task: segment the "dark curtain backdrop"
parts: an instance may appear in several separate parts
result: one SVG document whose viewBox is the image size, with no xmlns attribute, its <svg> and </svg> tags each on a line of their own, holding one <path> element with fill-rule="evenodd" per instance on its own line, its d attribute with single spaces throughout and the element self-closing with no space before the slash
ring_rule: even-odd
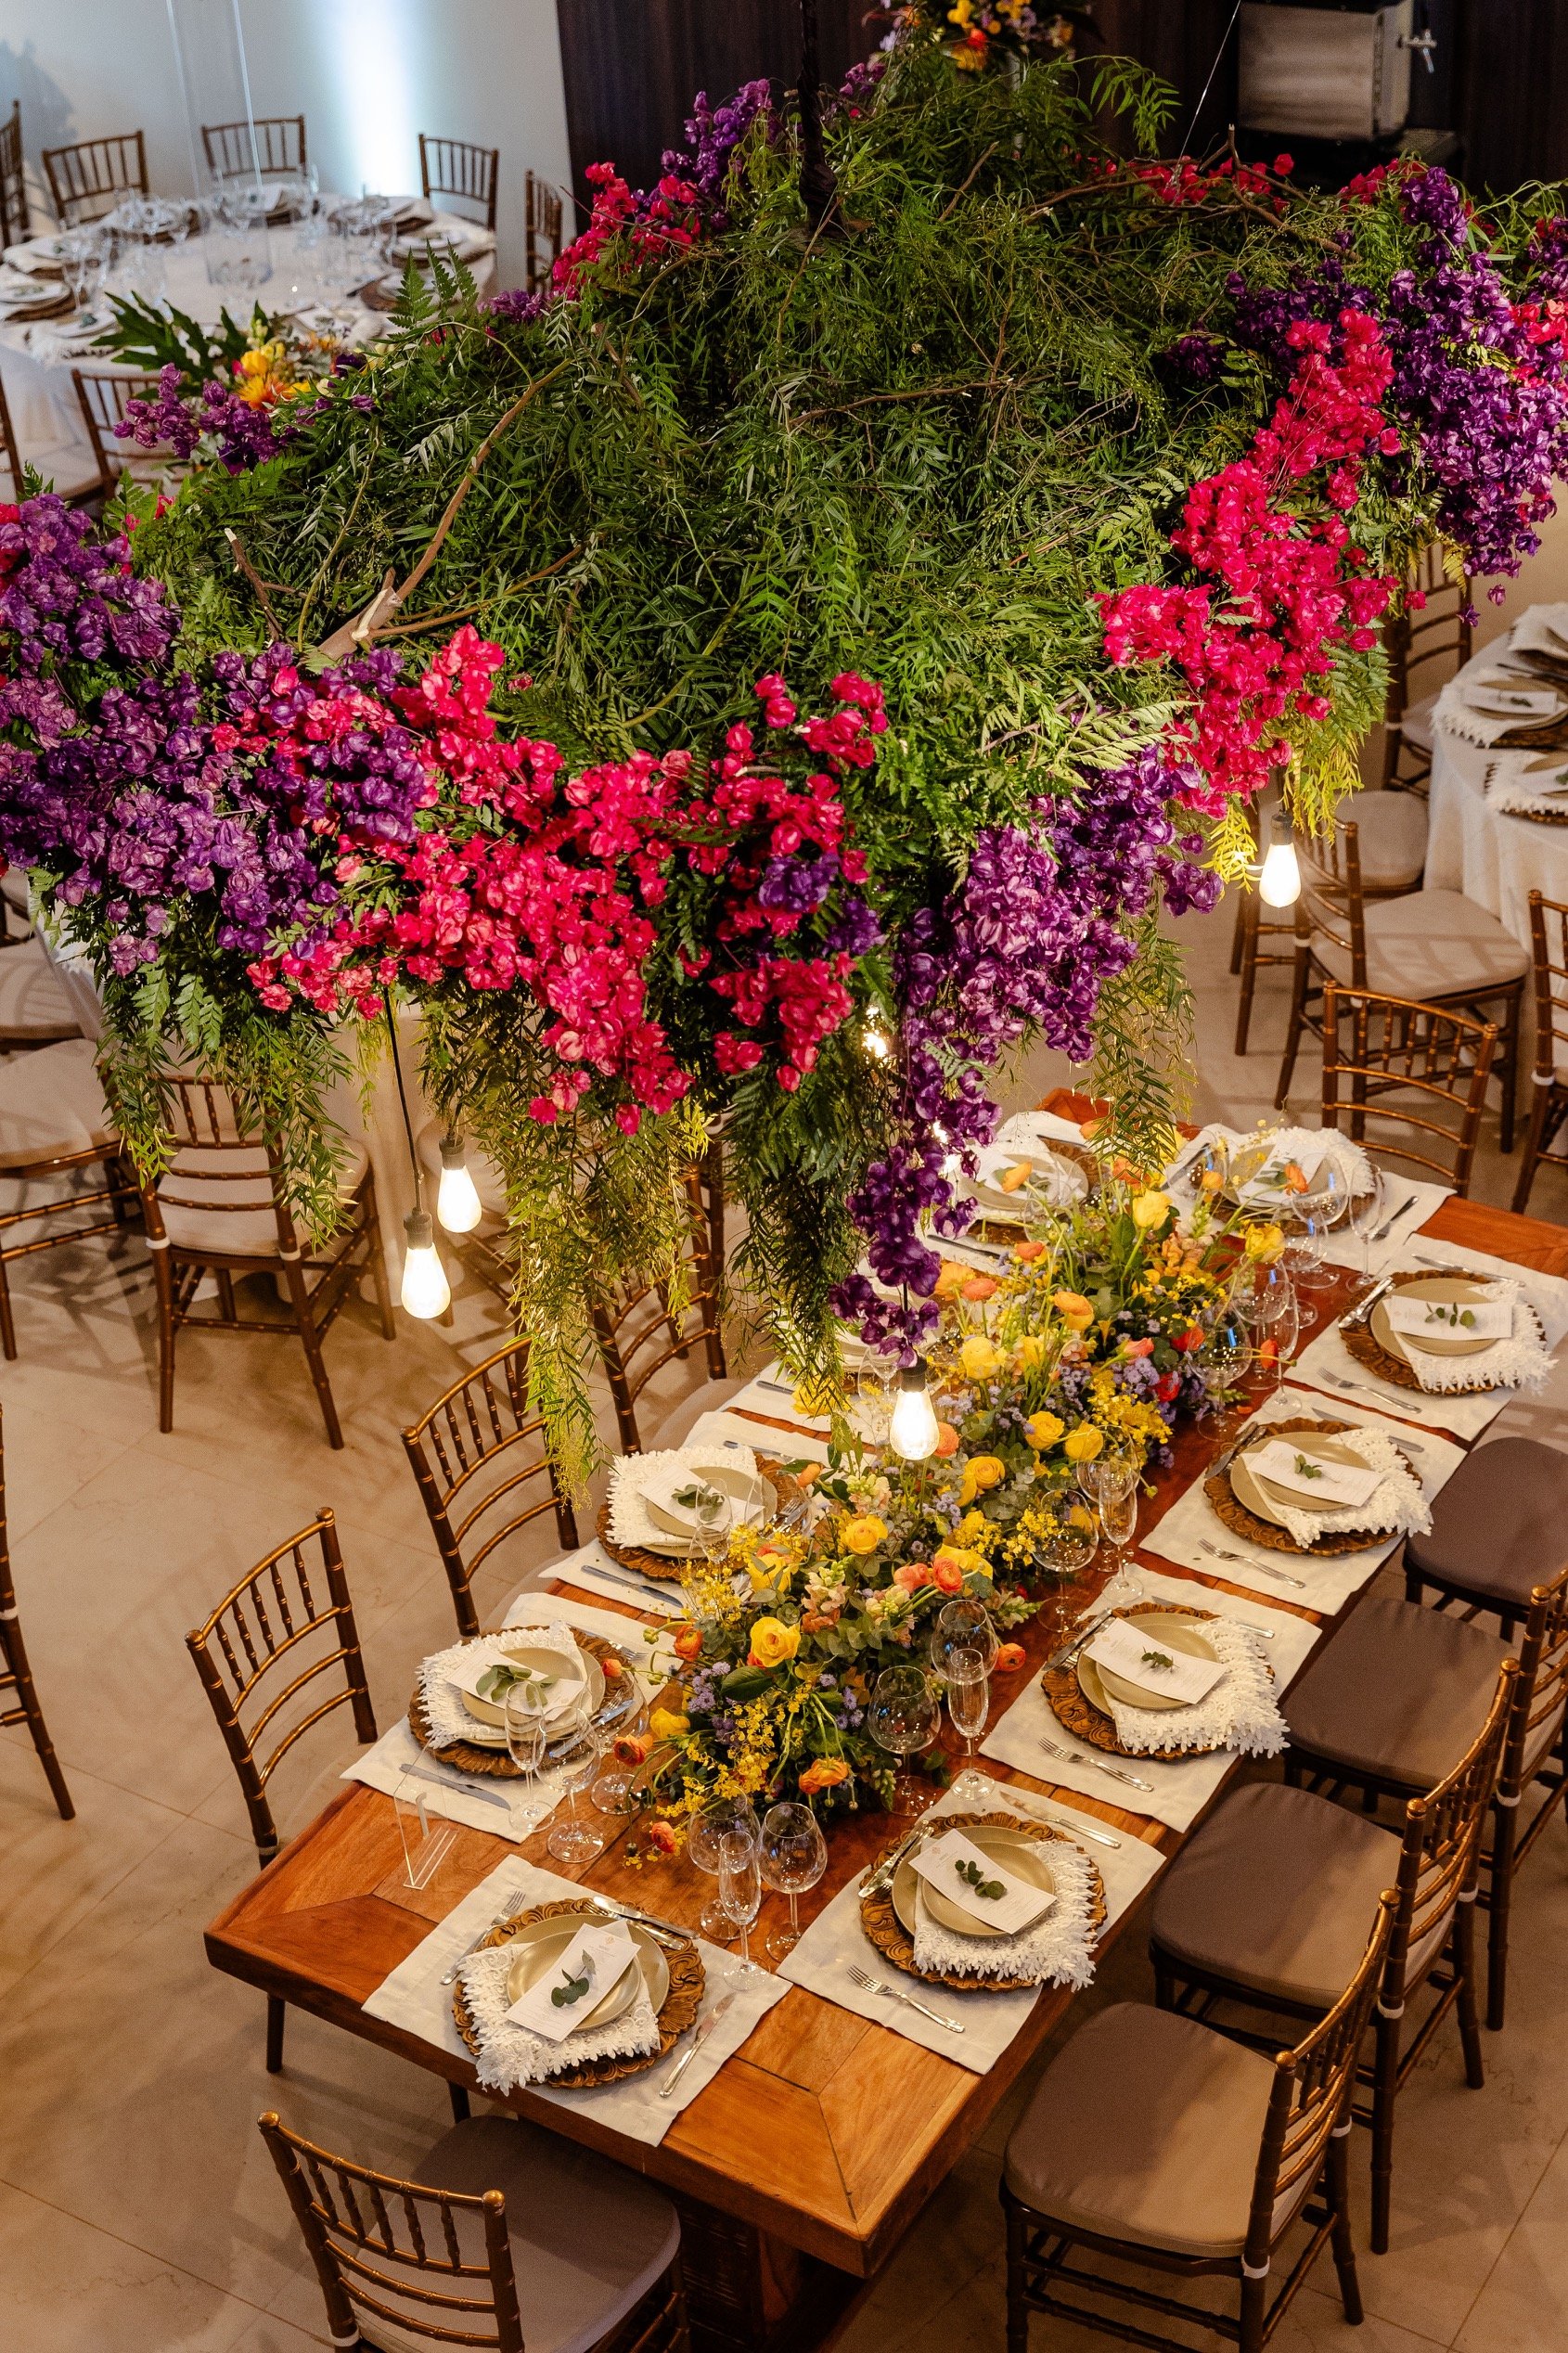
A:
<svg viewBox="0 0 1568 2353">
<path fill-rule="evenodd" d="M 585 164 L 613 159 L 636 186 L 651 183 L 663 148 L 678 138 L 691 96 L 704 88 L 716 102 L 747 79 L 765 74 L 791 83 L 798 73 L 800 35 L 797 0 L 558 0 L 574 175 L 581 200 Z M 1464 174 L 1476 188 L 1510 186 L 1535 177 L 1568 176 L 1568 0 L 1428 0 L 1431 19 L 1442 45 L 1439 74 L 1415 73 L 1413 120 L 1455 128 L 1464 142 Z M 1219 64 L 1196 132 L 1199 148 L 1223 134 L 1235 108 L 1235 41 L 1222 43 L 1234 0 L 1093 0 L 1103 47 L 1137 58 L 1172 82 L 1181 95 L 1169 146 L 1178 146 L 1217 52 Z M 867 19 L 869 0 L 818 0 L 824 80 L 834 82 L 874 45 L 880 26 Z"/>
</svg>

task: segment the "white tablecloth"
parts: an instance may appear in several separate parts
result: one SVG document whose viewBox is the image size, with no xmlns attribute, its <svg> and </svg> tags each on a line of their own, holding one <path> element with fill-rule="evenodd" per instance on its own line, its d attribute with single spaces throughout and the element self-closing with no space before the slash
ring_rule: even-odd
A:
<svg viewBox="0 0 1568 2353">
<path fill-rule="evenodd" d="M 1496 811 L 1483 796 L 1492 752 L 1460 738 L 1440 721 L 1434 726 L 1426 888 L 1459 892 L 1497 918 L 1521 943 L 1530 943 L 1528 891 L 1538 887 L 1546 896 L 1568 902 L 1568 827 L 1557 829 Z M 1511 631 L 1476 654 L 1468 668 L 1492 670 L 1511 638 Z"/>
</svg>

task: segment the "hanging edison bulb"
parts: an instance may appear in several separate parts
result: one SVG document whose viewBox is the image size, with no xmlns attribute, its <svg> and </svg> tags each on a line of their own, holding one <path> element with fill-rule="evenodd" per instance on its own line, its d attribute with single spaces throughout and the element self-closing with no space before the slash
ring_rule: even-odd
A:
<svg viewBox="0 0 1568 2353">
<path fill-rule="evenodd" d="M 482 1202 L 467 1163 L 461 1140 L 452 1135 L 443 1138 L 440 1147 L 442 1169 L 435 1213 L 442 1227 L 449 1232 L 456 1234 L 470 1232 L 479 1225 L 482 1213 Z"/>
<path fill-rule="evenodd" d="M 434 1244 L 433 1223 L 428 1211 L 416 1208 L 405 1220 L 406 1245 L 401 1286 L 401 1305 L 411 1317 L 427 1321 L 442 1316 L 451 1302 L 450 1287 Z"/>
<path fill-rule="evenodd" d="M 936 1449 L 940 1431 L 928 1390 L 926 1368 L 922 1362 L 902 1370 L 891 1421 L 890 1442 L 894 1451 L 906 1460 L 927 1459 Z"/>
</svg>

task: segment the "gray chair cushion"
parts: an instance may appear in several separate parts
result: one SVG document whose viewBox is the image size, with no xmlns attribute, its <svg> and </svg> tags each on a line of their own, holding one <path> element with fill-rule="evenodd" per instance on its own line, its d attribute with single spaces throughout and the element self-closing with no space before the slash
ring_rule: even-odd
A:
<svg viewBox="0 0 1568 2353">
<path fill-rule="evenodd" d="M 96 1073 L 95 1047 L 84 1038 L 74 1038 L 18 1055 L 0 1063 L 0 1171 L 18 1172 L 43 1162 L 87 1151 L 105 1151 L 116 1140 Z"/>
<path fill-rule="evenodd" d="M 1009 2190 L 1024 2205 L 1067 2228 L 1189 2256 L 1235 2256 L 1244 2244 L 1258 2154 L 1275 2072 L 1269 2061 L 1192 2020 L 1150 2007 L 1117 2003 L 1082 2027 L 1048 2068 L 1008 2142 L 1004 2175 Z M 1298 2182 L 1273 2218 L 1277 2238 L 1309 2192 L 1310 2183 Z"/>
<path fill-rule="evenodd" d="M 1420 999 L 1452 998 L 1495 989 L 1521 978 L 1531 966 L 1531 951 L 1486 911 L 1457 892 L 1427 890 L 1373 902 L 1366 906 L 1367 984 L 1371 990 Z M 1313 950 L 1317 960 L 1337 981 L 1351 984 L 1352 961 L 1349 949 L 1323 932 L 1314 932 Z"/>
<path fill-rule="evenodd" d="M 1429 820 L 1427 804 L 1413 793 L 1398 791 L 1356 792 L 1343 806 L 1342 814 L 1357 825 L 1359 857 L 1364 888 L 1374 893 L 1412 890 L 1419 884 L 1426 861 Z M 1313 863 L 1313 836 L 1297 836 L 1298 853 Z"/>
<path fill-rule="evenodd" d="M 533 2125 L 490 2115 L 461 2123 L 449 2131 L 414 2169 L 413 2178 L 425 2186 L 476 2194 L 497 2189 L 504 2193 L 524 2340 L 529 2353 L 585 2353 L 615 2326 L 660 2280 L 678 2253 L 680 2229 L 674 2206 L 657 2188 L 608 2160 Z M 413 2329 L 372 2318 L 362 2323 L 365 2341 L 383 2353 L 430 2353 L 435 2340 Z M 476 2218 L 463 2221 L 459 2234 L 465 2260 L 483 2260 L 482 2229 Z"/>
<path fill-rule="evenodd" d="M 41 941 L 34 936 L 0 951 L 0 1037 L 31 1046 L 76 1038 L 82 1034 L 74 1007 Z"/>
<path fill-rule="evenodd" d="M 1429 754 L 1433 749 L 1434 714 L 1439 689 L 1425 696 L 1409 705 L 1397 723 L 1399 731 L 1408 742 Z"/>
<path fill-rule="evenodd" d="M 1407 1538 L 1406 1561 L 1433 1579 L 1515 1608 L 1525 1607 L 1533 1587 L 1550 1583 L 1568 1562 L 1568 1459 L 1549 1447 L 1527 1437 L 1509 1435 L 1465 1457 L 1433 1502 L 1431 1531 Z"/>
<path fill-rule="evenodd" d="M 1401 1601 L 1370 1597 L 1363 1601 L 1306 1668 L 1281 1704 L 1292 1743 L 1328 1761 L 1364 1768 L 1412 1793 L 1428 1789 L 1452 1770 L 1478 1735 L 1495 1697 L 1500 1664 L 1512 1653 L 1501 1639 L 1443 1613 Z"/>
<path fill-rule="evenodd" d="M 1402 1847 L 1399 1837 L 1362 1815 L 1309 1792 L 1270 1783 L 1244 1787 L 1225 1801 L 1158 1881 L 1150 1925 L 1152 1941 L 1177 1961 L 1264 1995 L 1327 2012 L 1342 1996 L 1363 1961 L 1382 1893 L 1395 1886 Z M 1418 1982 L 1444 1941 L 1451 1914 L 1428 1926 L 1409 1957 L 1408 1982 Z"/>
</svg>

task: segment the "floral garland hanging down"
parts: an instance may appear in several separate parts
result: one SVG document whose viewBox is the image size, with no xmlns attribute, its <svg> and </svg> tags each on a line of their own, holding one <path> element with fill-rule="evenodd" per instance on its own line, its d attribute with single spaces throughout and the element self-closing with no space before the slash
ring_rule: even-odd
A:
<svg viewBox="0 0 1568 2353">
<path fill-rule="evenodd" d="M 276 1136 L 301 1216 L 320 1232 L 337 1215 L 338 1160 L 321 1100 L 358 1035 L 370 1054 L 396 1002 L 423 1009 L 425 1084 L 443 1116 L 501 1170 L 535 1392 L 570 1476 L 590 1466 L 592 1317 L 619 1283 L 665 1279 L 688 1238 L 683 1171 L 719 1131 L 746 1231 L 730 1279 L 761 1305 L 791 1367 L 832 1382 L 839 1319 L 906 1363 L 938 1330 L 941 1240 L 963 1230 L 998 1062 L 1036 1036 L 1087 1064 L 1136 1165 L 1159 1165 L 1179 1072 L 1184 988 L 1161 917 L 1208 906 L 1250 853 L 1246 804 L 1278 770 L 1305 823 L 1355 785 L 1355 748 L 1383 703 L 1381 633 L 1416 552 L 1440 535 L 1472 575 L 1516 572 L 1568 457 L 1568 230 L 1553 190 L 1474 210 L 1443 172 L 1403 163 L 1325 196 L 1273 167 L 1117 157 L 1097 136 L 1108 111 L 1151 148 L 1170 94 L 1124 60 L 1073 64 L 1047 11 L 977 7 L 954 19 L 968 64 L 918 8 L 827 111 L 834 202 L 808 232 L 794 120 L 761 83 L 697 113 L 649 193 L 596 166 L 592 221 L 558 264 L 553 291 L 479 300 L 459 268 L 415 274 L 374 352 L 300 354 L 262 318 L 205 385 L 174 362 L 126 430 L 191 458 L 172 501 L 130 491 L 99 527 L 40 490 L 0 510 L 0 848 L 94 962 L 106 1002 L 105 1077 L 132 1151 L 149 1171 L 164 1151 L 160 1074 L 171 1054 L 193 1055 L 238 1087 Z"/>
</svg>

